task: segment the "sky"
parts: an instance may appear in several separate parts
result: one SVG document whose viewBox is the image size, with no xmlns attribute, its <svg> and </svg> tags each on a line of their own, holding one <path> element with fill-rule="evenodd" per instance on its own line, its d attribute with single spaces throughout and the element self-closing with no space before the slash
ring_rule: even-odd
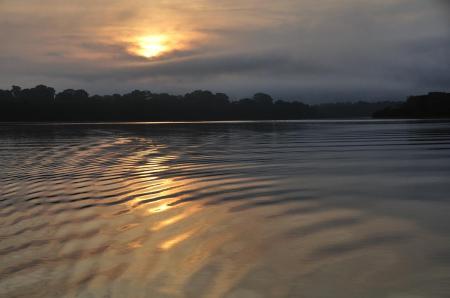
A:
<svg viewBox="0 0 450 298">
<path fill-rule="evenodd" d="M 172 1 L 163 0 L 0 0 L 0 89 L 9 89 L 12 84 L 30 88 L 40 83 L 54 87 L 59 91 L 68 88 L 83 88 L 91 94 L 123 93 L 136 89 L 182 94 L 199 88 L 226 93 L 233 98 L 249 96 L 257 92 L 265 92 L 281 99 L 311 102 L 359 100 L 402 99 L 408 95 L 426 93 L 430 91 L 450 91 L 450 1 L 440 0 L 213 0 Z"/>
</svg>

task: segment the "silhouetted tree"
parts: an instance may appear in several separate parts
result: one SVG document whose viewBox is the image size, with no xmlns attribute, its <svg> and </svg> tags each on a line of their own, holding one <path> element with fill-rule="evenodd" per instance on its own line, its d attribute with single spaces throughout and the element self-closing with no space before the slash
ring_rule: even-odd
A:
<svg viewBox="0 0 450 298">
<path fill-rule="evenodd" d="M 263 93 L 256 93 L 253 97 L 232 101 L 223 93 L 216 93 L 206 90 L 196 90 L 183 96 L 164 93 L 155 93 L 144 90 L 135 90 L 127 94 L 99 95 L 90 96 L 84 89 L 67 89 L 55 95 L 55 89 L 43 85 L 39 85 L 33 88 L 23 89 L 18 86 L 14 86 L 9 90 L 0 90 L 0 121 L 157 121 L 180 120 L 234 120 L 283 119 L 367 117 L 376 111 L 394 104 L 392 102 L 370 103 L 365 102 L 310 105 L 299 102 L 294 102 L 279 100 L 275 101 L 270 95 Z M 442 106 L 442 94 L 432 94 L 425 98 L 411 98 L 405 105 L 409 110 L 420 109 L 432 112 L 436 104 Z"/>
<path fill-rule="evenodd" d="M 63 91 L 57 94 L 56 93 L 55 100 L 58 101 L 70 101 L 81 100 L 85 100 L 89 98 L 89 95 L 85 90 L 81 89 L 76 90 L 72 89 L 67 89 Z"/>
<path fill-rule="evenodd" d="M 21 91 L 22 90 L 21 87 L 14 85 L 13 84 L 11 91 L 11 92 L 13 96 L 13 97 L 18 98 L 20 97 Z"/>
<path fill-rule="evenodd" d="M 9 101 L 13 100 L 14 97 L 13 96 L 12 92 L 8 90 L 0 90 L 0 101 Z"/>
<path fill-rule="evenodd" d="M 229 103 L 228 96 L 222 93 L 214 94 L 212 92 L 208 91 L 200 90 L 196 90 L 191 93 L 187 93 L 184 97 L 185 100 L 191 104 L 204 106 L 223 105 L 227 104 Z"/>
<path fill-rule="evenodd" d="M 431 92 L 426 95 L 414 96 L 410 96 L 405 103 L 401 104 L 391 105 L 377 111 L 373 114 L 373 117 L 378 118 L 395 118 L 393 117 L 402 118 L 446 118 L 450 117 L 450 93 L 438 92 Z"/>
<path fill-rule="evenodd" d="M 54 88 L 48 87 L 44 85 L 39 85 L 35 87 L 28 89 L 22 89 L 20 92 L 20 98 L 24 101 L 30 103 L 50 103 L 54 100 L 55 90 Z"/>
<path fill-rule="evenodd" d="M 257 104 L 268 105 L 272 104 L 273 103 L 273 99 L 271 96 L 264 93 L 256 93 L 253 97 L 253 99 Z"/>
</svg>

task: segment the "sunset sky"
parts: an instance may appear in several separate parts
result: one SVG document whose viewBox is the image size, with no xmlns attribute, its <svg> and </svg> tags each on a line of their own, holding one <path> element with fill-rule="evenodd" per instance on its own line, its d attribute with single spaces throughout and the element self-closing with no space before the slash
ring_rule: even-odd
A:
<svg viewBox="0 0 450 298">
<path fill-rule="evenodd" d="M 92 93 L 121 93 L 137 88 L 158 92 L 183 93 L 196 89 L 207 89 L 217 92 L 224 92 L 235 98 L 250 95 L 258 91 L 270 93 L 276 97 L 309 101 L 359 99 L 402 99 L 406 95 L 436 90 L 450 91 L 450 17 L 448 1 L 422 0 L 221 0 L 166 1 L 162 0 L 82 0 L 72 1 L 50 0 L 0 0 L 0 88 L 9 89 L 12 84 L 28 87 L 41 83 L 52 86 L 60 90 L 67 88 L 83 88 Z"/>
</svg>

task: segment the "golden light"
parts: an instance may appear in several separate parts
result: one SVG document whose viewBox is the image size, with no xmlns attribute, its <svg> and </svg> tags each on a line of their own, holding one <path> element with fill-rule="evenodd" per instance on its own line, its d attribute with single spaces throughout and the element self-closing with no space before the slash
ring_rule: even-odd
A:
<svg viewBox="0 0 450 298">
<path fill-rule="evenodd" d="M 160 205 L 154 208 L 149 209 L 148 212 L 151 213 L 156 213 L 163 212 L 170 208 L 171 207 L 167 204 L 163 204 L 161 205 Z"/>
<path fill-rule="evenodd" d="M 168 250 L 180 243 L 191 237 L 198 229 L 196 228 L 180 234 L 164 242 L 158 247 L 163 250 Z"/>
<path fill-rule="evenodd" d="M 156 223 L 152 228 L 149 229 L 152 231 L 157 231 L 163 228 L 168 226 L 179 222 L 187 218 L 195 213 L 201 209 L 195 206 L 188 209 L 187 209 L 182 213 Z"/>
<path fill-rule="evenodd" d="M 152 58 L 160 56 L 166 52 L 170 51 L 170 42 L 168 37 L 164 35 L 156 35 L 150 36 L 139 37 L 134 45 L 130 50 L 135 54 L 147 58 Z"/>
<path fill-rule="evenodd" d="M 145 57 L 149 58 L 158 56 L 169 50 L 168 43 L 168 38 L 165 36 L 150 36 L 148 37 L 144 37 L 139 41 L 139 45 L 141 49 L 141 54 Z"/>
<path fill-rule="evenodd" d="M 132 55 L 142 57 L 151 60 L 159 58 L 166 58 L 185 55 L 202 44 L 207 39 L 204 35 L 197 32 L 183 31 L 164 31 L 164 33 L 150 33 L 140 31 L 142 32 L 125 32 L 118 35 L 120 36 L 116 42 L 124 45 L 127 52 Z"/>
</svg>

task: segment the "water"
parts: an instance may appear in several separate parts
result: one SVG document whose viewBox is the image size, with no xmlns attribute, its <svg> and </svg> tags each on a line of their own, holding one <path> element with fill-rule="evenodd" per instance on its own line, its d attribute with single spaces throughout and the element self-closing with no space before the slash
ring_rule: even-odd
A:
<svg viewBox="0 0 450 298">
<path fill-rule="evenodd" d="M 358 297 L 450 297 L 450 123 L 441 121 L 302 121 L 282 122 L 147 124 L 92 124 L 0 125 L 0 297 Z"/>
</svg>

